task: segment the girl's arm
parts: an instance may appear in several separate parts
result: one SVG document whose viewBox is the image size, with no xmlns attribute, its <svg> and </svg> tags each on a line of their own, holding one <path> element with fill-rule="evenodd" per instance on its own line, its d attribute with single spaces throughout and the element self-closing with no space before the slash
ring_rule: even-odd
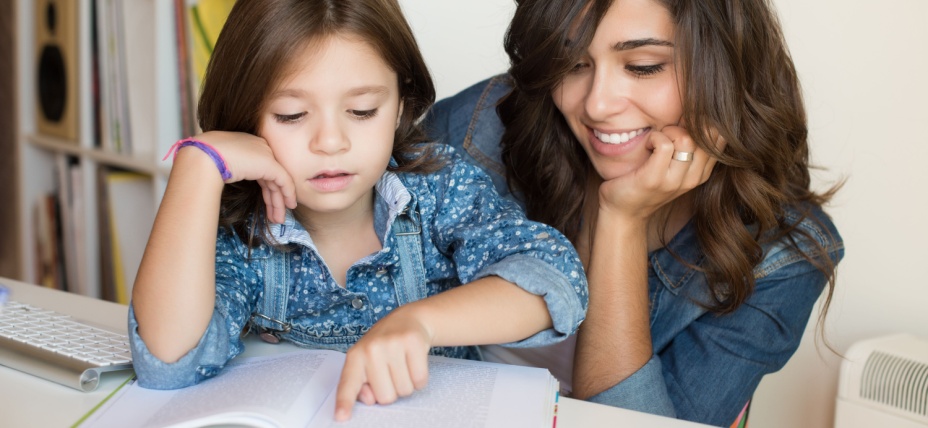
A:
<svg viewBox="0 0 928 428">
<path fill-rule="evenodd" d="M 154 357 L 167 362 L 175 361 L 194 348 L 205 331 L 213 313 L 215 298 L 215 254 L 220 202 L 224 182 L 213 159 L 202 150 L 188 146 L 178 150 L 165 193 L 158 211 L 133 289 L 132 302 L 140 336 Z M 200 135 L 196 139 L 210 144 L 223 158 L 233 176 L 225 181 L 258 180 L 265 194 L 269 217 L 276 220 L 283 217 L 285 207 L 296 206 L 292 180 L 274 159 L 270 149 L 262 139 L 250 135 L 212 132 Z"/>
<path fill-rule="evenodd" d="M 399 307 L 373 326 L 348 352 L 337 392 L 335 420 L 347 420 L 357 399 L 369 405 L 376 403 L 387 404 L 426 386 L 428 376 L 428 349 L 435 346 L 462 346 L 517 341 L 552 326 L 552 321 L 544 299 L 498 277 L 489 276 L 415 302 Z"/>
<path fill-rule="evenodd" d="M 380 321 L 350 350 L 337 395 L 337 419 L 349 418 L 354 401 L 389 403 L 424 386 L 427 376 L 427 353 L 431 346 L 462 346 L 503 342 L 515 346 L 537 346 L 551 344 L 573 333 L 586 312 L 586 283 L 579 257 L 564 236 L 549 226 L 529 221 L 513 203 L 501 200 L 488 176 L 480 169 L 463 161 L 448 148 L 452 162 L 446 168 L 407 185 L 417 196 L 422 216 L 422 235 L 435 246 L 426 250 L 429 268 L 455 276 L 464 284 L 401 307 Z"/>
</svg>

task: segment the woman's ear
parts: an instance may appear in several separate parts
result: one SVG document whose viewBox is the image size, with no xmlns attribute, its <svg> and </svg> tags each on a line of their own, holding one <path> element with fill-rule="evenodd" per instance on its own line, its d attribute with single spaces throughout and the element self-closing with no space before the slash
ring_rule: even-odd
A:
<svg viewBox="0 0 928 428">
<path fill-rule="evenodd" d="M 404 104 L 402 98 L 399 103 L 399 107 L 398 109 L 396 122 L 395 129 L 398 129 L 399 125 L 400 125 L 404 107 Z"/>
</svg>

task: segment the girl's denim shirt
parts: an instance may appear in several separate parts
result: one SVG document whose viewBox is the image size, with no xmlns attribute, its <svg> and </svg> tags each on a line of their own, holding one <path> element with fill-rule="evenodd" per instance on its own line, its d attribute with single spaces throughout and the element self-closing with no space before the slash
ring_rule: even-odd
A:
<svg viewBox="0 0 928 428">
<path fill-rule="evenodd" d="M 719 315 L 709 312 L 703 304 L 712 302 L 705 275 L 679 260 L 698 266 L 704 257 L 698 246 L 695 227 L 690 222 L 666 246 L 649 254 L 650 325 L 654 354 L 650 361 L 630 377 L 589 400 L 596 402 L 720 426 L 729 426 L 751 397 L 763 376 L 781 369 L 798 347 L 813 307 L 827 283 L 825 276 L 801 254 L 781 241 L 764 246 L 765 257 L 754 270 L 756 287 L 752 295 L 734 313 Z M 504 128 L 496 113 L 496 104 L 511 88 L 509 77 L 502 75 L 486 80 L 436 104 L 426 119 L 426 127 L 433 139 L 458 148 L 489 173 L 500 194 L 517 202 L 517 197 L 510 194 L 506 184 L 504 167 L 500 160 L 500 142 Z M 818 207 L 804 207 L 821 224 L 805 217 L 798 227 L 825 248 L 836 264 L 844 255 L 844 243 L 830 218 Z M 814 243 L 794 235 L 800 249 L 814 255 Z M 801 218 L 799 209 L 787 209 L 786 221 L 793 223 Z M 676 258 L 667 248 L 673 250 L 681 259 Z"/>
<path fill-rule="evenodd" d="M 285 293 L 277 293 L 285 299 L 286 320 L 292 328 L 280 337 L 304 347 L 346 350 L 376 323 L 401 303 L 396 294 L 404 292 L 402 267 L 413 273 L 416 284 L 423 284 L 426 297 L 487 276 L 498 276 L 545 300 L 554 326 L 506 346 L 531 347 L 555 343 L 574 333 L 585 316 L 587 304 L 587 284 L 578 255 L 564 235 L 549 226 L 527 220 L 518 205 L 500 198 L 485 172 L 462 159 L 453 149 L 445 148 L 449 162 L 444 168 L 433 174 L 386 173 L 375 187 L 374 228 L 383 245 L 382 250 L 354 263 L 348 270 L 346 287 L 338 286 L 318 253 L 308 232 L 288 213 L 286 222 L 269 228 L 276 241 L 293 249 L 286 252 L 287 277 Z M 166 363 L 153 356 L 137 333 L 137 320 L 130 304 L 129 333 L 135 368 L 141 387 L 170 390 L 195 384 L 220 372 L 226 363 L 245 349 L 240 335 L 263 300 L 265 281 L 269 277 L 267 261 L 283 251 L 263 245 L 249 251 L 236 234 L 220 227 L 216 249 L 216 307 L 208 327 L 197 346 L 176 362 Z M 397 248 L 397 217 L 412 206 L 421 247 L 420 262 L 411 270 Z M 431 354 L 463 358 L 480 358 L 476 347 L 433 347 Z"/>
</svg>

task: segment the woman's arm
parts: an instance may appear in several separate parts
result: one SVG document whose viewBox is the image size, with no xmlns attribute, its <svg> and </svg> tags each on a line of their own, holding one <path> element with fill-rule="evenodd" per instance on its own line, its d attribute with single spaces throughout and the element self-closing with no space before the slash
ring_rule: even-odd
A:
<svg viewBox="0 0 928 428">
<path fill-rule="evenodd" d="M 623 221 L 611 215 L 601 213 L 594 229 L 593 246 L 587 274 L 589 286 L 589 307 L 586 320 L 579 330 L 575 352 L 572 391 L 575 398 L 586 399 L 620 382 L 645 365 L 652 355 L 652 349 L 649 322 L 649 305 L 647 289 L 647 221 Z"/>
<path fill-rule="evenodd" d="M 573 392 L 577 398 L 587 399 L 624 380 L 643 367 L 653 355 L 650 331 L 647 262 L 649 245 L 659 245 L 658 234 L 665 230 L 651 223 L 655 213 L 661 210 L 676 209 L 671 214 L 671 220 L 677 219 L 687 205 L 672 202 L 708 179 L 715 162 L 706 152 L 697 148 L 685 130 L 674 125 L 651 133 L 648 142 L 653 152 L 643 166 L 629 174 L 603 183 L 599 187 L 599 203 L 595 226 L 592 232 L 592 249 L 587 272 L 590 290 L 590 306 L 586 322 L 578 334 L 574 365 Z M 672 160 L 674 151 L 694 153 L 693 160 L 686 162 Z"/>
</svg>

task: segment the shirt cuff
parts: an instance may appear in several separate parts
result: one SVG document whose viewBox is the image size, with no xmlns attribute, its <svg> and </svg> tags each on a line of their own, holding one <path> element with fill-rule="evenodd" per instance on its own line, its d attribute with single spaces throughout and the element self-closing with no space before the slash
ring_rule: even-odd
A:
<svg viewBox="0 0 928 428">
<path fill-rule="evenodd" d="M 229 359 L 228 354 L 230 339 L 225 328 L 221 328 L 222 324 L 221 318 L 215 311 L 206 332 L 195 347 L 177 361 L 172 363 L 168 363 L 151 354 L 146 345 L 138 334 L 138 325 L 133 306 L 129 305 L 129 339 L 133 360 L 133 367 L 140 386 L 150 389 L 177 389 L 193 385 L 205 379 L 215 376 L 225 365 Z"/>
<path fill-rule="evenodd" d="M 552 328 L 537 333 L 525 339 L 502 345 L 510 347 L 535 347 L 553 344 L 562 341 L 575 332 L 585 317 L 585 312 L 578 293 L 565 275 L 560 271 L 543 261 L 531 256 L 516 254 L 505 258 L 496 263 L 485 268 L 475 276 L 474 280 L 489 276 L 497 276 L 516 285 L 531 294 L 543 297 L 552 320 Z"/>
<path fill-rule="evenodd" d="M 601 404 L 653 414 L 675 418 L 676 415 L 673 404 L 668 394 L 662 371 L 662 365 L 659 358 L 655 355 L 642 367 L 623 381 L 604 391 L 589 398 L 588 401 Z"/>
</svg>

